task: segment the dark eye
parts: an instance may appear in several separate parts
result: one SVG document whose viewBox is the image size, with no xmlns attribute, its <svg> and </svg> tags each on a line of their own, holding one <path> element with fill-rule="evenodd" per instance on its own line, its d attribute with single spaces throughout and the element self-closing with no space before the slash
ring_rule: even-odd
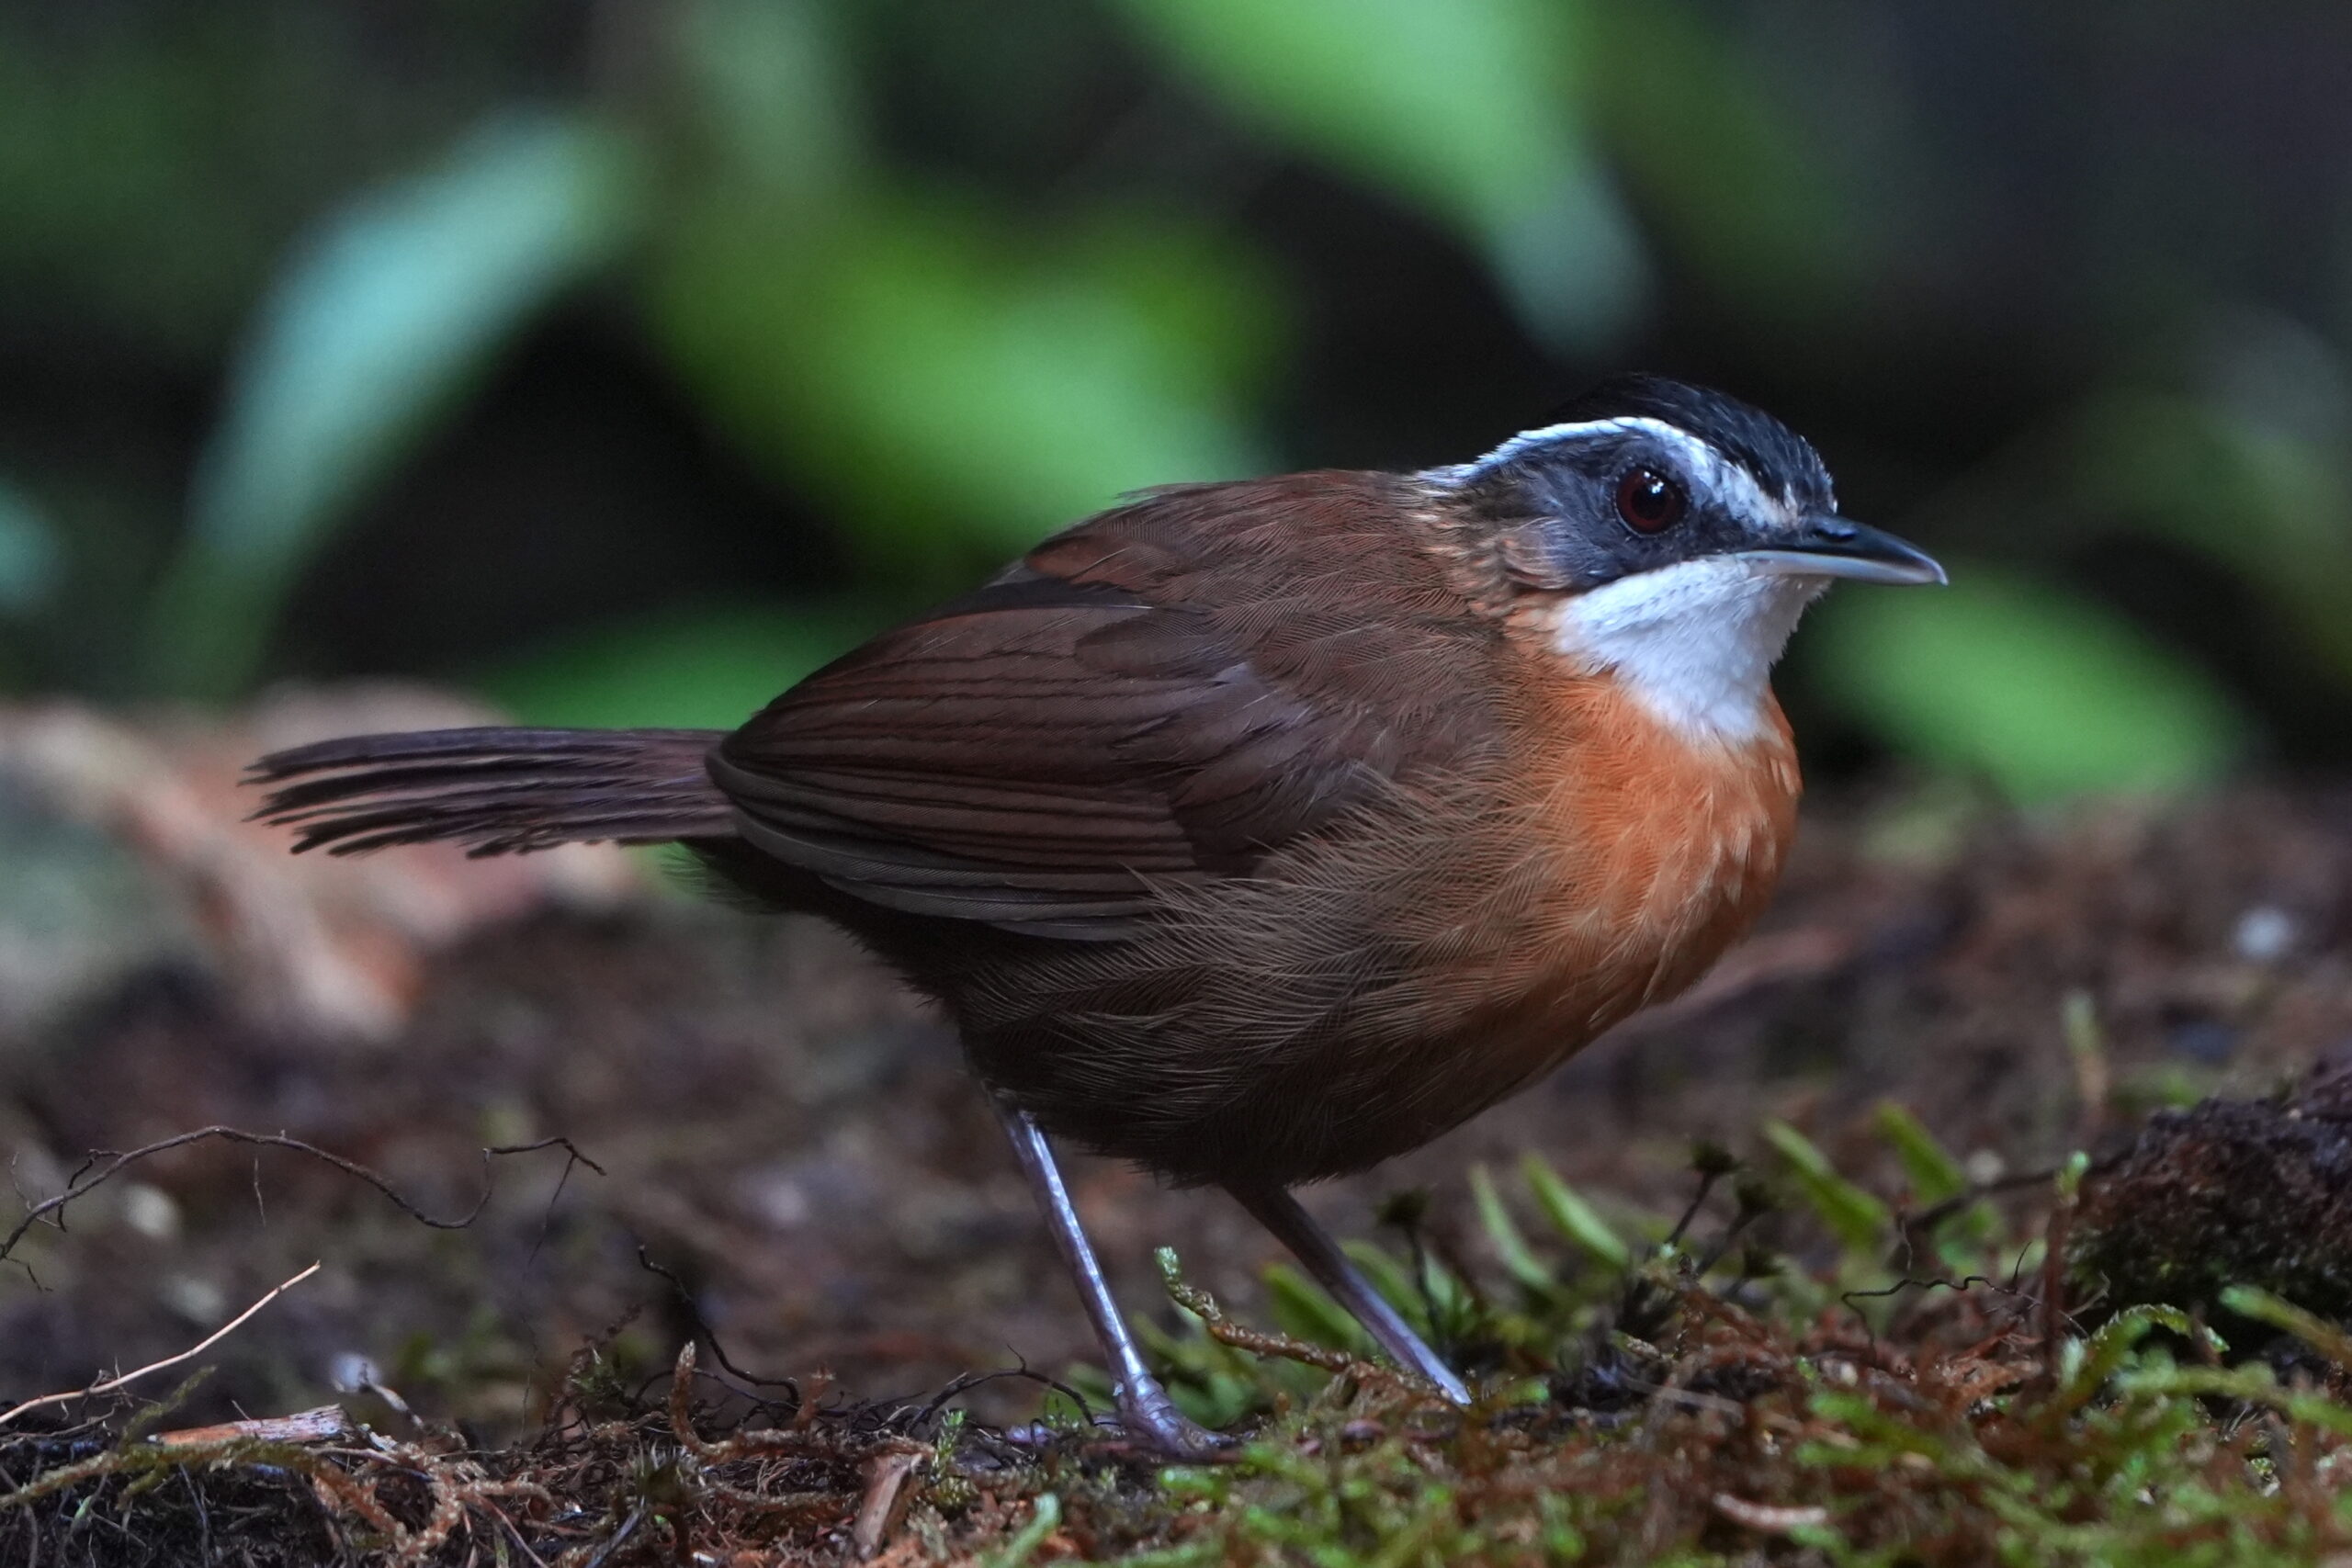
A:
<svg viewBox="0 0 2352 1568">
<path fill-rule="evenodd" d="M 1630 469 L 1618 483 L 1615 504 L 1623 521 L 1638 534 L 1654 535 L 1669 528 L 1683 517 L 1688 506 L 1688 495 L 1680 484 L 1646 467 Z"/>
</svg>

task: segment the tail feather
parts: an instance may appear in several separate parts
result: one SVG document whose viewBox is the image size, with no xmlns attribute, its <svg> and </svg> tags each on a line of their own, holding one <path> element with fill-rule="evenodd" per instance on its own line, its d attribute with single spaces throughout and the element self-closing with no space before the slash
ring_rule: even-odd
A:
<svg viewBox="0 0 2352 1568">
<path fill-rule="evenodd" d="M 733 834 L 731 805 L 707 775 L 704 758 L 725 732 L 707 730 L 610 730 L 482 728 L 351 737 L 291 749 L 263 757 L 249 768 L 246 784 L 275 786 L 253 818 L 297 829 L 296 852 L 323 846 L 338 856 L 413 842 L 457 841 L 477 856 L 541 850 L 573 841 L 644 843 Z"/>
</svg>

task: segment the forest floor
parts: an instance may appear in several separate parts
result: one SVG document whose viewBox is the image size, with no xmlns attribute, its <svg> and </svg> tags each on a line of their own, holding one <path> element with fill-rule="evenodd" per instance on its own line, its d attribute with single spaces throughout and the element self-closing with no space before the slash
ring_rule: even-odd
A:
<svg viewBox="0 0 2352 1568">
<path fill-rule="evenodd" d="M 1228 1201 L 1079 1160 L 1076 1196 L 1129 1308 L 1156 1324 L 1183 1398 L 1255 1438 L 1236 1464 L 1162 1474 L 1070 1405 L 1102 1392 L 1083 1321 L 990 1119 L 936 1022 L 825 928 L 651 896 L 492 924 L 427 957 L 405 1022 L 360 1043 L 270 1021 L 199 964 L 135 964 L 63 1017 L 0 1035 L 0 1140 L 25 1205 L 74 1192 L 19 1234 L 0 1282 L 0 1404 L 71 1389 L 178 1355 L 300 1275 L 231 1334 L 129 1387 L 0 1416 L 0 1562 L 560 1564 L 998 1562 L 2352 1562 L 2352 1515 L 2331 1468 L 2352 1435 L 2327 1325 L 2352 1307 L 2352 1143 L 2339 1146 L 2331 1054 L 2352 1051 L 2352 793 L 2278 788 L 2170 808 L 2107 807 L 2029 821 L 1917 792 L 1849 797 L 1815 810 L 1770 919 L 1689 998 L 1623 1028 L 1543 1085 L 1403 1162 L 1308 1196 L 1340 1232 L 1380 1245 L 1400 1292 L 1489 1395 L 1466 1415 L 1350 1356 L 1346 1332 Z M 1232 1316 L 1222 1343 L 1171 1303 L 1153 1256 L 1163 1246 Z M 240 1129 L 117 1164 L 84 1160 L 209 1127 Z M 1663 1232 L 1705 1186 L 1698 1218 L 1669 1244 Z M 2165 1114 L 2216 1095 L 2256 1104 Z"/>
</svg>

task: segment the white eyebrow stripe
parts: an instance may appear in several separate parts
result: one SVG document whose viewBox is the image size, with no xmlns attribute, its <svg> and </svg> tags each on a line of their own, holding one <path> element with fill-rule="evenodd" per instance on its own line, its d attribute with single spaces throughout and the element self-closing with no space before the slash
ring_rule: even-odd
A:
<svg viewBox="0 0 2352 1568">
<path fill-rule="evenodd" d="M 1563 440 L 1612 433 L 1645 434 L 1675 447 L 1702 465 L 1721 461 L 1713 447 L 1686 431 L 1660 420 L 1641 416 L 1623 416 L 1601 420 L 1557 423 L 1519 433 L 1477 459 L 1440 470 L 1463 481 L 1479 478 L 1537 447 Z"/>
<path fill-rule="evenodd" d="M 1772 498 L 1745 466 L 1730 458 L 1713 444 L 1665 421 L 1641 416 L 1623 416 L 1601 420 L 1557 423 L 1520 433 L 1474 461 L 1424 470 L 1424 479 L 1453 485 L 1467 484 L 1537 448 L 1565 441 L 1608 434 L 1643 434 L 1671 447 L 1680 456 L 1694 479 L 1736 510 L 1762 524 L 1785 526 L 1794 521 L 1797 509 L 1792 497 Z"/>
</svg>

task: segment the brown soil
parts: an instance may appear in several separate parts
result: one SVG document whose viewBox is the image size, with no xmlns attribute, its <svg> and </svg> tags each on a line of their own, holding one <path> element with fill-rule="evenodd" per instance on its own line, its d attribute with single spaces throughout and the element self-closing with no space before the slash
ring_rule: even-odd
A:
<svg viewBox="0 0 2352 1568">
<path fill-rule="evenodd" d="M 153 971 L 50 1037 L 6 1043 L 0 1136 L 28 1201 L 55 1193 L 89 1149 L 122 1149 L 212 1122 L 290 1135 L 369 1167 L 432 1215 L 463 1215 L 482 1190 L 482 1146 L 566 1137 L 599 1171 L 550 1148 L 491 1161 L 492 1192 L 471 1226 L 431 1229 L 347 1173 L 287 1149 L 203 1144 L 140 1163 L 27 1237 L 0 1292 L 0 1393 L 21 1399 L 179 1350 L 313 1259 L 324 1267 L 207 1356 L 218 1372 L 170 1417 L 175 1426 L 344 1404 L 384 1433 L 417 1432 L 355 1376 L 489 1442 L 536 1431 L 568 1362 L 592 1339 L 621 1380 L 658 1377 L 699 1321 L 744 1372 L 804 1378 L 822 1368 L 863 1404 L 923 1399 L 960 1373 L 1024 1365 L 1057 1373 L 1092 1346 L 1005 1150 L 942 1031 L 842 939 L 812 922 L 755 919 L 681 900 L 495 929 L 433 962 L 422 1008 L 401 1037 L 377 1045 L 328 1044 L 256 1024 L 198 979 Z M 1906 1102 L 1982 1177 L 2129 1141 L 2145 1110 L 2219 1091 L 2257 1095 L 2352 1040 L 2352 795 L 2252 790 L 2171 813 L 2113 807 L 2032 823 L 1888 798 L 1817 812 L 1771 918 L 1692 998 L 1627 1027 L 1533 1091 L 1396 1166 L 1313 1198 L 1343 1230 L 1363 1232 L 1382 1194 L 1419 1183 L 1434 1191 L 1436 1229 L 1475 1256 L 1464 1172 L 1535 1149 L 1605 1207 L 1669 1208 L 1687 1190 L 1690 1140 L 1706 1136 L 1749 1153 L 1767 1116 L 1802 1126 L 1851 1173 L 1883 1168 L 1867 1115 L 1883 1097 Z M 1128 1303 L 1161 1311 L 1149 1251 L 1174 1244 L 1193 1278 L 1247 1315 L 1273 1247 L 1217 1194 L 1167 1192 L 1131 1170 L 1080 1161 L 1077 1194 Z M 1024 1416 L 1036 1386 L 1013 1378 L 972 1388 L 965 1401 L 984 1421 Z"/>
<path fill-rule="evenodd" d="M 700 1314 L 738 1366 L 777 1376 L 826 1368 L 861 1395 L 916 1394 L 973 1368 L 1062 1368 L 1091 1347 L 1009 1159 L 943 1032 L 843 941 L 812 922 L 759 919 L 679 900 L 602 919 L 552 917 L 488 933 L 435 962 L 423 1007 L 403 1036 L 379 1046 L 324 1045 L 241 1021 L 198 981 L 154 973 L 49 1042 L 20 1042 L 6 1058 L 0 1129 L 20 1191 L 45 1197 L 88 1149 L 126 1147 L 210 1122 L 292 1134 L 377 1168 L 426 1211 L 462 1213 L 479 1190 L 481 1146 L 567 1136 L 603 1174 L 548 1151 L 498 1161 L 491 1201 L 470 1229 L 431 1231 L 345 1175 L 289 1152 L 200 1146 L 156 1159 L 96 1193 L 18 1250 L 29 1272 L 0 1285 L 0 1390 L 31 1394 L 173 1351 L 314 1258 L 322 1271 L 229 1341 L 189 1419 L 297 1409 L 331 1399 L 337 1358 L 364 1357 L 419 1410 L 493 1434 L 522 1429 L 551 1375 L 584 1339 L 636 1312 L 622 1347 L 658 1369 Z M 1844 1161 L 1879 1160 L 1863 1116 L 1882 1096 L 1901 1099 L 1982 1170 L 2043 1164 L 2162 1103 L 2216 1090 L 2256 1093 L 2352 1037 L 2352 796 L 2252 791 L 2169 815 L 2108 809 L 2051 822 L 1979 821 L 1962 829 L 1900 803 L 1818 813 L 1769 923 L 1690 999 L 1622 1031 L 1533 1091 L 1404 1162 L 1314 1198 L 1340 1226 L 1362 1231 L 1379 1194 L 1416 1183 L 1434 1190 L 1441 1225 L 1462 1221 L 1465 1167 L 1534 1148 L 1604 1203 L 1671 1204 L 1694 1136 L 1750 1149 L 1761 1118 L 1792 1119 Z M 1198 1280 L 1246 1312 L 1271 1245 L 1220 1195 L 1165 1192 L 1136 1172 L 1089 1161 L 1075 1175 L 1081 1204 L 1129 1302 L 1151 1304 L 1150 1248 L 1172 1243 Z M 2090 998 L 2103 1049 L 2071 1054 L 2061 1015 L 2071 992 Z M 1016 1382 L 976 1392 L 979 1414 L 1010 1416 L 1034 1396 Z M 640 1266 L 640 1247 L 691 1293 Z"/>
</svg>

